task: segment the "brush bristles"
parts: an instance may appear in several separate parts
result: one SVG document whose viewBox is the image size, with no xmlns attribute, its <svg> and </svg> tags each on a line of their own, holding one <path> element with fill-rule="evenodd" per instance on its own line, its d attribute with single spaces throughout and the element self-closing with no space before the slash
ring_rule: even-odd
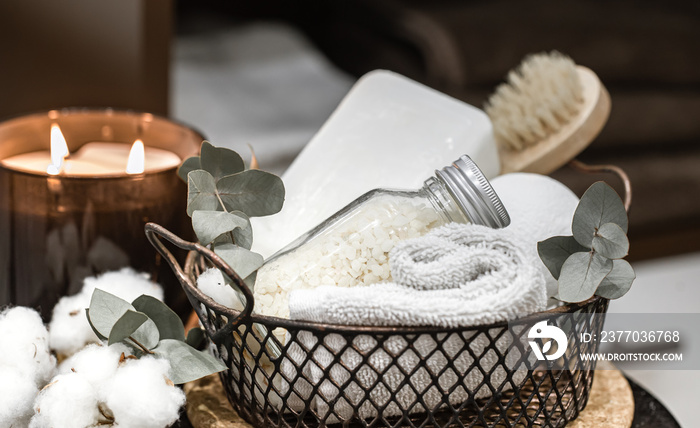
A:
<svg viewBox="0 0 700 428">
<path fill-rule="evenodd" d="M 498 143 L 513 150 L 521 150 L 542 140 L 558 130 L 578 113 L 582 100 L 582 86 L 574 63 L 569 57 L 555 51 L 549 54 L 545 53 L 528 56 L 517 68 L 509 73 L 507 83 L 501 84 L 487 102 L 485 109 L 493 124 L 495 137 Z"/>
</svg>

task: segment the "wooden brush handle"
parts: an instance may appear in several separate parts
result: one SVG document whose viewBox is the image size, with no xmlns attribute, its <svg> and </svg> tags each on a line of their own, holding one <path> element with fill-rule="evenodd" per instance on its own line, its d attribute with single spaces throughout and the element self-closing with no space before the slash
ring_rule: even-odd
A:
<svg viewBox="0 0 700 428">
<path fill-rule="evenodd" d="M 531 146 L 519 151 L 505 147 L 499 146 L 499 156 L 501 164 L 501 174 L 513 172 L 533 172 L 547 175 L 563 166 L 585 149 L 600 132 L 607 121 L 611 107 L 609 94 L 594 72 L 585 67 L 577 66 L 577 70 L 581 81 L 583 102 L 578 115 L 550 136 Z"/>
</svg>

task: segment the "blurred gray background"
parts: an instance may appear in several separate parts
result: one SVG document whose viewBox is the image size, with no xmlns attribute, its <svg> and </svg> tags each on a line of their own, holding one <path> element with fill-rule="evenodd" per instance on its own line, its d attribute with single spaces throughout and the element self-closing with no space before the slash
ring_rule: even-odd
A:
<svg viewBox="0 0 700 428">
<path fill-rule="evenodd" d="M 580 156 L 585 162 L 619 164 L 631 175 L 634 195 L 630 219 L 631 259 L 639 277 L 628 295 L 611 303 L 611 312 L 700 312 L 700 56 L 700 4 L 692 1 L 668 0 L 664 2 L 622 0 L 614 3 L 597 0 L 523 2 L 518 0 L 470 1 L 389 1 L 385 0 L 224 2 L 211 0 L 107 0 L 97 3 L 87 0 L 0 2 L 0 117 L 70 106 L 107 106 L 149 111 L 182 120 L 204 133 L 214 144 L 230 147 L 247 156 L 252 146 L 262 168 L 281 174 L 321 125 L 360 75 L 377 68 L 391 69 L 479 107 L 511 68 L 529 53 L 558 49 L 597 72 L 613 98 L 610 121 L 594 144 Z M 700 395 L 700 372 L 645 371 L 626 373 L 658 396 L 684 426 L 697 426 L 694 406 Z M 565 168 L 553 175 L 580 194 L 598 177 L 581 176 Z"/>
</svg>

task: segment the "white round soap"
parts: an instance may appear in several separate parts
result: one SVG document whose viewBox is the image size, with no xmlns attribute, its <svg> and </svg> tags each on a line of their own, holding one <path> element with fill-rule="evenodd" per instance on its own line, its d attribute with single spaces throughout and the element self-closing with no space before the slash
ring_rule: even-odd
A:
<svg viewBox="0 0 700 428">
<path fill-rule="evenodd" d="M 511 224 L 507 227 L 523 240 L 546 278 L 548 297 L 554 296 L 558 290 L 558 284 L 541 261 L 537 253 L 537 242 L 553 236 L 568 235 L 572 234 L 571 226 L 573 215 L 578 203 L 579 199 L 568 187 L 556 180 L 544 175 L 529 173 L 512 173 L 496 177 L 491 180 L 491 184 L 510 215 Z"/>
</svg>

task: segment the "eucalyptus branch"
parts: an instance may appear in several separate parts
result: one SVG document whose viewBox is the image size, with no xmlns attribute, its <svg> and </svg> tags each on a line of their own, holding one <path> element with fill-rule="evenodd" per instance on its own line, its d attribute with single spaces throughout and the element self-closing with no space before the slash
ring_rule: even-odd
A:
<svg viewBox="0 0 700 428">
<path fill-rule="evenodd" d="M 225 205 L 218 192 L 215 192 L 215 194 L 224 212 L 228 212 Z"/>
<path fill-rule="evenodd" d="M 133 348 L 134 356 L 126 356 L 122 352 L 119 358 L 119 365 L 123 364 L 127 359 L 152 358 L 167 359 L 170 363 L 170 369 L 167 376 L 175 384 L 181 384 L 227 369 L 216 358 L 205 352 L 200 352 L 185 342 L 186 338 L 183 324 L 178 315 L 161 301 L 152 296 L 142 295 L 130 303 L 98 288 L 93 291 L 89 309 L 86 313 L 95 333 L 106 339 L 110 337 L 112 344 L 119 342 L 124 343 Z M 101 420 L 110 419 L 111 411 L 105 406 Z"/>
<path fill-rule="evenodd" d="M 229 213 L 228 212 L 228 210 L 227 210 L 225 205 L 218 192 L 216 192 L 216 196 L 222 208 L 223 212 Z M 231 242 L 235 244 L 236 240 L 234 235 L 233 230 L 232 230 L 228 232 L 228 236 L 231 238 Z M 213 248 L 213 244 L 212 242 L 212 246 Z"/>
<path fill-rule="evenodd" d="M 634 271 L 628 262 L 622 260 L 629 252 L 629 241 L 626 235 L 628 227 L 628 220 L 624 204 L 615 191 L 603 182 L 596 182 L 584 193 L 574 213 L 572 224 L 572 236 L 557 236 L 538 243 L 538 254 L 554 278 L 558 280 L 558 298 L 568 302 L 578 302 L 586 300 L 595 294 L 608 299 L 619 298 L 628 291 L 635 277 Z"/>
<path fill-rule="evenodd" d="M 141 349 L 144 353 L 149 354 L 153 354 L 153 352 L 143 345 L 138 341 L 131 336 L 129 336 L 128 339 L 130 340 Z"/>
<path fill-rule="evenodd" d="M 199 241 L 204 245 L 209 245 L 241 277 L 246 278 L 264 264 L 262 256 L 251 251 L 252 241 L 252 227 L 249 218 L 271 215 L 279 212 L 284 201 L 285 192 L 282 180 L 274 174 L 255 169 L 246 169 L 245 163 L 237 153 L 228 149 L 215 147 L 205 141 L 201 147 L 199 156 L 187 159 L 178 170 L 179 176 L 188 183 L 188 197 L 187 212 L 192 218 L 192 226 Z"/>
</svg>

